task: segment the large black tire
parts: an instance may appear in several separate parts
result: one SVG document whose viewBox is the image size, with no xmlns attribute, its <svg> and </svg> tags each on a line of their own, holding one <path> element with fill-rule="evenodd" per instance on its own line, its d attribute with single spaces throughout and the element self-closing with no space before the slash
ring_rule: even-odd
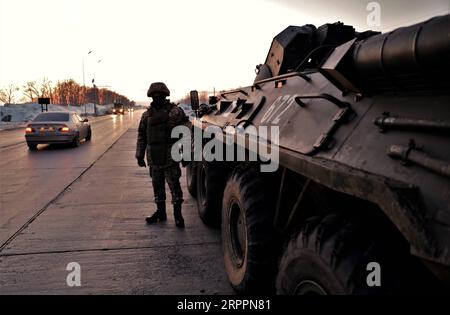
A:
<svg viewBox="0 0 450 315">
<path fill-rule="evenodd" d="M 226 180 L 226 171 L 218 163 L 202 161 L 203 162 L 197 162 L 196 177 L 197 189 L 196 187 L 197 199 L 197 207 L 199 216 L 205 224 L 214 227 L 220 227 L 223 192 Z"/>
<path fill-rule="evenodd" d="M 290 241 L 280 261 L 277 283 L 277 293 L 293 295 L 326 294 L 336 295 L 359 294 L 391 294 L 404 293 L 405 279 L 415 276 L 404 274 L 410 265 L 408 255 L 408 246 L 389 237 L 385 230 L 381 231 L 374 228 L 378 224 L 363 223 L 358 220 L 352 220 L 336 215 L 330 215 L 323 218 L 311 218 L 304 226 Z M 367 269 L 370 262 L 377 262 L 381 268 L 381 287 L 368 287 L 367 278 L 372 271 Z"/>
<path fill-rule="evenodd" d="M 90 127 L 87 134 L 87 135 L 85 139 L 86 141 L 90 141 L 92 137 L 92 132 Z"/>
<path fill-rule="evenodd" d="M 269 294 L 274 292 L 277 254 L 276 250 L 277 236 L 273 226 L 273 221 L 276 201 L 274 195 L 275 190 L 271 187 L 256 167 L 245 165 L 234 170 L 226 185 L 223 198 L 222 211 L 222 240 L 225 268 L 230 284 L 237 293 L 262 293 Z"/>
<path fill-rule="evenodd" d="M 34 151 L 38 150 L 37 149 L 37 147 L 38 145 L 34 143 L 27 143 L 27 147 L 28 145 L 29 150 Z"/>
<path fill-rule="evenodd" d="M 198 162 L 192 161 L 186 167 L 186 183 L 188 191 L 193 198 L 197 197 L 197 172 Z"/>
</svg>

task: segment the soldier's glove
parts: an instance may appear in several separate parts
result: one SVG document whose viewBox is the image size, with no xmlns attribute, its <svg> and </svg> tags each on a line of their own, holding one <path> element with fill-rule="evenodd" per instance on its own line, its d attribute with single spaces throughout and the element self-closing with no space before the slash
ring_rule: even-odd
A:
<svg viewBox="0 0 450 315">
<path fill-rule="evenodd" d="M 141 167 L 146 167 L 146 163 L 145 163 L 144 159 L 137 159 L 138 166 Z"/>
</svg>

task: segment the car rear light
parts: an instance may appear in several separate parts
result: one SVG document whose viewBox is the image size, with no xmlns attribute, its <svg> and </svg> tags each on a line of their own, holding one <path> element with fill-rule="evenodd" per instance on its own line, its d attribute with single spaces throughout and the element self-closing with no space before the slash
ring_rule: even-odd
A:
<svg viewBox="0 0 450 315">
<path fill-rule="evenodd" d="M 25 133 L 32 133 L 36 130 L 33 129 L 35 128 L 27 127 L 25 131 L 27 132 Z"/>
<path fill-rule="evenodd" d="M 62 127 L 58 130 L 62 132 L 69 132 L 70 130 L 70 128 L 68 127 Z"/>
</svg>

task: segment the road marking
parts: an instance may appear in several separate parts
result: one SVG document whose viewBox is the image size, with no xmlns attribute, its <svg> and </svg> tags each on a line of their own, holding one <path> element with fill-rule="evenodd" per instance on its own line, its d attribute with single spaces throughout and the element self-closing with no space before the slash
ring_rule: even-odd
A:
<svg viewBox="0 0 450 315">
<path fill-rule="evenodd" d="M 0 149 L 8 148 L 14 146 L 25 143 L 25 140 L 22 140 L 22 141 L 11 144 L 7 144 L 7 145 L 0 146 Z"/>
</svg>

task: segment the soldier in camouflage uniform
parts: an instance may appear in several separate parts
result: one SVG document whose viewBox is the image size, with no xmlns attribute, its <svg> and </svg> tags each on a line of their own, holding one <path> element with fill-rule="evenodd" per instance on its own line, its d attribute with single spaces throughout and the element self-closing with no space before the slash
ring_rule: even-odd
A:
<svg viewBox="0 0 450 315">
<path fill-rule="evenodd" d="M 170 137 L 172 128 L 185 123 L 187 118 L 183 110 L 165 98 L 170 95 L 170 92 L 164 83 L 157 82 L 150 85 L 147 95 L 153 99 L 153 101 L 147 111 L 142 115 L 138 131 L 136 158 L 140 167 L 146 167 L 144 159 L 146 153 L 153 186 L 155 202 L 157 206 L 156 212 L 152 215 L 146 218 L 148 224 L 165 221 L 167 220 L 166 211 L 166 203 L 165 182 L 166 180 L 171 191 L 176 227 L 184 228 L 184 220 L 181 213 L 181 209 L 183 201 L 183 196 L 180 184 L 181 171 L 179 163 L 173 160 L 171 154 L 171 147 L 176 140 Z"/>
</svg>

